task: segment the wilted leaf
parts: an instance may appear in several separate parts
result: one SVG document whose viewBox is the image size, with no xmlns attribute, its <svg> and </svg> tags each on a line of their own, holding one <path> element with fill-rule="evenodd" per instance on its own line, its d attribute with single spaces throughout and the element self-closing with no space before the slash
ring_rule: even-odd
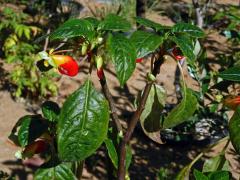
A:
<svg viewBox="0 0 240 180">
<path fill-rule="evenodd" d="M 171 128 L 176 126 L 186 121 L 193 115 L 197 108 L 198 104 L 198 103 L 197 99 L 193 93 L 192 90 L 184 86 L 183 98 L 181 102 L 170 112 L 166 118 L 163 123 L 163 128 Z"/>
<path fill-rule="evenodd" d="M 145 108 L 142 113 L 140 117 L 140 121 L 142 128 L 144 132 L 149 138 L 158 143 L 163 144 L 163 143 L 160 136 L 161 122 L 162 111 L 164 107 L 165 104 L 166 94 L 165 90 L 160 86 L 156 85 L 153 85 L 148 96 L 146 103 Z"/>
</svg>

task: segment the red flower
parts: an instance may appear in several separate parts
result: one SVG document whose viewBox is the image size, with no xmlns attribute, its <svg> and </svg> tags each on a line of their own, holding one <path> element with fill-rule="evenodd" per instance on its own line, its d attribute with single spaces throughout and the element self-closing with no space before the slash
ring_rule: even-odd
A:
<svg viewBox="0 0 240 180">
<path fill-rule="evenodd" d="M 181 50 L 175 46 L 172 50 L 172 53 L 175 59 L 177 60 L 181 60 L 185 58 L 185 56 L 183 56 Z"/>
<path fill-rule="evenodd" d="M 63 55 L 51 55 L 51 57 L 53 61 L 53 62 L 57 67 L 60 73 L 65 75 L 72 76 L 76 76 L 78 74 L 79 68 L 77 63 L 71 56 Z"/>
<path fill-rule="evenodd" d="M 226 98 L 223 103 L 224 103 L 224 105 L 233 110 L 235 110 L 240 104 L 240 96 L 230 96 Z"/>
<path fill-rule="evenodd" d="M 100 69 L 97 69 L 97 75 L 100 80 L 104 79 L 104 73 L 102 68 L 98 68 Z"/>
<path fill-rule="evenodd" d="M 136 63 L 141 63 L 143 60 L 143 58 L 137 58 L 136 61 Z"/>
</svg>

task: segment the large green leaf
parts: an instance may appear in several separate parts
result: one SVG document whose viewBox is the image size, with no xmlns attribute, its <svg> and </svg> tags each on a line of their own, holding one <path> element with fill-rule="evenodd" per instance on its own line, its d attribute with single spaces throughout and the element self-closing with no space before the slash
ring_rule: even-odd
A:
<svg viewBox="0 0 240 180">
<path fill-rule="evenodd" d="M 104 30 L 121 31 L 129 31 L 131 28 L 131 24 L 126 20 L 122 17 L 117 15 L 112 14 L 108 14 L 110 15 L 107 15 L 103 21 L 98 25 L 98 30 Z"/>
<path fill-rule="evenodd" d="M 230 180 L 230 175 L 228 171 L 215 171 L 211 173 L 208 175 L 209 180 Z"/>
<path fill-rule="evenodd" d="M 93 17 L 87 17 L 83 19 L 86 20 L 92 24 L 94 28 L 97 28 L 100 22 L 99 20 Z"/>
<path fill-rule="evenodd" d="M 166 118 L 163 123 L 163 128 L 171 128 L 176 126 L 188 120 L 189 117 L 191 117 L 197 108 L 198 104 L 197 99 L 193 93 L 192 90 L 184 86 L 183 91 L 183 98 L 180 104 L 179 104 L 170 112 Z"/>
<path fill-rule="evenodd" d="M 156 85 L 153 85 L 148 96 L 145 107 L 140 117 L 140 123 L 142 128 L 144 132 L 149 138 L 158 143 L 163 144 L 163 143 L 160 136 L 161 123 L 161 119 L 162 111 L 164 107 L 165 104 L 166 94 L 165 90 L 160 86 Z"/>
<path fill-rule="evenodd" d="M 229 125 L 229 129 L 230 139 L 233 145 L 233 146 L 238 154 L 240 154 L 240 135 L 239 137 L 240 133 L 240 107 L 239 105 L 231 119 L 230 120 Z"/>
<path fill-rule="evenodd" d="M 184 56 L 188 58 L 188 59 L 192 61 L 193 60 L 195 60 L 194 49 L 194 47 L 192 41 L 187 35 L 183 34 L 179 35 L 178 35 L 170 37 L 177 45 L 181 50 Z"/>
<path fill-rule="evenodd" d="M 87 80 L 79 89 L 69 96 L 63 105 L 60 116 L 58 124 L 57 134 L 58 146 L 59 158 L 64 161 L 80 161 L 93 154 L 102 143 L 106 137 L 107 133 L 109 117 L 109 108 L 108 103 L 102 94 L 96 91 L 91 81 Z"/>
<path fill-rule="evenodd" d="M 113 164 L 116 169 L 118 168 L 118 155 L 114 145 L 111 139 L 107 139 L 104 141 L 107 148 L 109 158 L 110 158 Z"/>
<path fill-rule="evenodd" d="M 107 46 L 109 53 L 114 64 L 118 80 L 119 80 L 121 86 L 123 86 L 126 82 L 131 76 L 136 66 L 136 62 L 135 61 L 137 57 L 136 54 L 136 50 L 134 46 L 131 41 L 121 34 L 115 34 L 114 36 L 110 35 L 108 39 Z"/>
<path fill-rule="evenodd" d="M 44 167 L 44 166 L 40 168 L 35 172 L 34 176 L 34 180 L 75 180 L 77 179 L 71 170 L 70 166 L 65 164 L 59 164 L 59 165 L 52 167 Z"/>
<path fill-rule="evenodd" d="M 211 172 L 219 170 L 224 170 L 228 171 L 229 169 L 229 164 L 227 160 L 226 159 L 224 154 L 221 154 L 212 158 L 208 159 L 204 162 L 203 169 L 202 171 L 205 172 Z"/>
<path fill-rule="evenodd" d="M 60 109 L 58 105 L 59 104 L 54 103 L 56 102 L 49 101 L 47 101 L 43 103 L 42 106 L 42 110 L 43 116 L 47 119 L 52 122 L 57 121 L 58 117 L 58 116 L 60 113 Z"/>
<path fill-rule="evenodd" d="M 47 124 L 40 115 L 26 115 L 18 120 L 18 121 L 12 130 L 11 135 L 10 133 L 9 139 L 13 141 L 16 145 L 19 145 L 23 147 L 31 143 L 36 139 L 39 137 L 47 130 L 48 126 Z"/>
<path fill-rule="evenodd" d="M 195 169 L 194 169 L 193 173 L 195 178 L 195 180 L 208 180 L 210 179 L 201 172 Z"/>
<path fill-rule="evenodd" d="M 219 73 L 219 77 L 223 78 L 224 80 L 228 80 L 233 81 L 240 82 L 240 67 L 238 66 L 234 67 L 232 67 L 224 71 Z"/>
<path fill-rule="evenodd" d="M 161 36 L 148 32 L 140 31 L 135 31 L 132 35 L 130 39 L 135 46 L 137 50 L 137 58 L 140 58 L 145 56 L 149 54 L 150 53 L 154 52 L 163 42 L 163 37 L 159 37 Z"/>
<path fill-rule="evenodd" d="M 164 26 L 148 19 L 143 18 L 139 17 L 136 17 L 136 22 L 140 24 L 141 25 L 154 29 L 156 31 L 163 30 L 167 30 L 172 28 L 168 26 Z"/>
<path fill-rule="evenodd" d="M 179 23 L 175 24 L 172 28 L 172 32 L 177 33 L 186 33 L 191 36 L 199 38 L 204 36 L 204 32 L 198 27 L 197 26 L 186 23 Z"/>
<path fill-rule="evenodd" d="M 64 23 L 52 33 L 50 35 L 50 39 L 54 40 L 55 39 L 60 39 L 71 38 L 81 36 L 85 38 L 90 41 L 93 39 L 95 34 L 94 27 L 88 20 L 80 19 L 70 19 Z"/>
</svg>

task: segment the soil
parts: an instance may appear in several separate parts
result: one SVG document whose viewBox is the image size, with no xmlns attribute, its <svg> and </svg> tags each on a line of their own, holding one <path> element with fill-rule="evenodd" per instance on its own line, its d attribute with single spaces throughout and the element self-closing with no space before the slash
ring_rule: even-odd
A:
<svg viewBox="0 0 240 180">
<path fill-rule="evenodd" d="M 133 155 L 133 160 L 129 171 L 131 179 L 156 179 L 159 168 L 166 168 L 170 170 L 170 174 L 175 175 L 182 168 L 186 165 L 204 148 L 204 144 L 191 142 L 183 144 L 181 143 L 159 145 L 147 138 L 138 125 L 135 131 L 131 144 Z M 16 101 L 11 96 L 8 87 L 2 85 L 0 91 L 0 139 L 1 137 L 0 146 L 1 151 L 0 156 L 0 169 L 9 173 L 21 180 L 32 179 L 32 173 L 34 169 L 22 165 L 22 162 L 14 158 L 14 153 L 19 149 L 8 141 L 8 136 L 13 126 L 22 115 L 35 113 L 31 110 L 35 109 L 38 114 L 40 112 L 37 105 L 31 105 L 21 100 Z M 149 60 L 145 60 L 143 63 L 139 63 L 133 75 L 124 87 L 120 88 L 118 81 L 115 77 L 115 73 L 112 66 L 107 67 L 106 75 L 108 83 L 118 109 L 118 114 L 122 120 L 122 124 L 126 126 L 126 121 L 131 115 L 134 110 L 133 103 L 136 96 L 143 88 L 145 84 L 146 70 L 150 69 Z M 87 71 L 88 65 L 85 61 L 80 63 L 81 70 L 78 76 L 71 79 L 64 76 L 58 81 L 59 87 L 59 96 L 51 99 L 61 104 L 66 97 L 80 86 L 87 77 Z M 107 159 L 104 152 L 104 148 L 102 146 L 97 154 L 87 159 L 84 170 L 83 179 L 107 179 L 106 172 L 106 167 L 104 163 Z M 168 103 L 176 103 L 176 96 L 175 92 L 174 81 L 176 66 L 175 61 L 170 58 L 161 68 L 161 76 L 158 76 L 157 83 L 162 85 L 167 91 Z M 226 157 L 230 162 L 231 168 L 235 179 L 239 179 L 240 168 L 239 157 L 235 154 L 231 144 L 228 148 Z M 211 33 L 208 39 L 214 40 L 214 43 L 206 43 L 206 46 L 215 46 L 219 50 L 223 52 L 229 48 L 225 38 L 216 33 Z M 156 13 L 150 12 L 147 17 L 157 22 L 169 25 L 175 24 L 168 16 L 162 16 Z M 226 143 L 221 143 L 213 149 L 206 155 L 211 157 L 219 153 Z M 186 72 L 187 84 L 193 88 L 197 89 L 197 84 Z M 95 86 L 99 91 L 101 90 L 95 70 L 92 77 Z M 215 58 L 216 52 L 209 47 L 208 53 L 210 59 Z M 9 68 L 4 62 L 4 60 L 0 60 L 1 71 L 5 71 Z M 195 167 L 200 169 L 205 157 L 197 163 Z M 230 2 L 237 4 L 238 1 L 236 0 Z M 4 78 L 0 79 L 3 83 Z M 221 1 L 223 4 L 225 1 Z"/>
</svg>

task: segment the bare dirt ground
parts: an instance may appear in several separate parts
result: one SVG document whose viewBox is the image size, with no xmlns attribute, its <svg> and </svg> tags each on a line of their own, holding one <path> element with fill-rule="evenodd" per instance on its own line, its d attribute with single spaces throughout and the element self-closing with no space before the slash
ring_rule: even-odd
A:
<svg viewBox="0 0 240 180">
<path fill-rule="evenodd" d="M 156 174 L 161 167 L 168 168 L 172 174 L 176 174 L 179 170 L 190 162 L 200 151 L 203 147 L 203 145 L 190 143 L 182 144 L 170 144 L 160 145 L 153 142 L 145 136 L 139 127 L 137 127 L 131 142 L 133 154 L 133 160 L 130 169 L 130 177 L 133 179 L 156 179 Z M 13 100 L 7 88 L 2 87 L 0 91 L 0 149 L 0 169 L 17 176 L 19 180 L 32 179 L 32 173 L 33 169 L 22 166 L 22 163 L 14 158 L 14 153 L 18 148 L 10 144 L 7 139 L 10 132 L 15 123 L 21 116 L 33 113 L 28 109 L 31 109 L 31 105 Z M 145 60 L 142 64 L 137 64 L 137 67 L 133 75 L 124 88 L 120 88 L 119 84 L 116 78 L 112 66 L 108 67 L 106 74 L 109 85 L 118 109 L 118 113 L 123 121 L 123 125 L 128 120 L 134 110 L 134 108 L 132 104 L 136 96 L 143 88 L 145 84 L 146 69 L 149 69 L 149 61 Z M 67 77 L 62 77 L 58 83 L 60 88 L 58 97 L 52 99 L 57 102 L 62 103 L 67 96 L 81 85 L 87 77 L 87 63 L 81 62 L 80 67 L 81 67 L 79 75 L 77 77 L 70 79 Z M 106 161 L 106 157 L 103 151 L 103 148 L 100 148 L 99 152 L 92 157 L 88 158 L 84 171 L 83 179 L 107 179 L 104 162 Z M 173 60 L 168 60 L 161 68 L 161 76 L 158 76 L 157 80 L 158 84 L 162 84 L 167 91 L 168 99 L 168 103 L 174 103 L 176 98 L 175 96 L 173 83 L 175 74 L 176 65 Z M 233 173 L 235 179 L 239 179 L 240 168 L 239 160 L 239 156 L 234 155 L 233 147 L 229 146 L 228 151 L 227 158 L 230 162 Z M 226 39 L 221 37 L 217 34 L 212 33 L 209 37 L 214 40 L 218 49 L 223 50 L 228 49 Z M 147 16 L 151 19 L 164 24 L 171 25 L 175 23 L 168 17 L 155 14 L 148 14 Z M 211 151 L 208 155 L 213 156 L 217 154 L 224 146 L 224 142 Z M 93 75 L 92 79 L 97 89 L 101 90 L 95 71 Z M 186 73 L 187 82 L 192 86 L 196 86 L 196 84 Z M 196 168 L 201 168 L 204 158 L 196 164 Z M 209 52 L 210 58 L 214 57 L 214 51 L 210 47 Z M 238 4 L 235 0 L 230 2 Z M 226 3 L 226 1 L 221 1 L 221 3 Z M 205 44 L 211 46 L 215 44 Z M 6 69 L 5 64 L 2 69 Z"/>
</svg>

